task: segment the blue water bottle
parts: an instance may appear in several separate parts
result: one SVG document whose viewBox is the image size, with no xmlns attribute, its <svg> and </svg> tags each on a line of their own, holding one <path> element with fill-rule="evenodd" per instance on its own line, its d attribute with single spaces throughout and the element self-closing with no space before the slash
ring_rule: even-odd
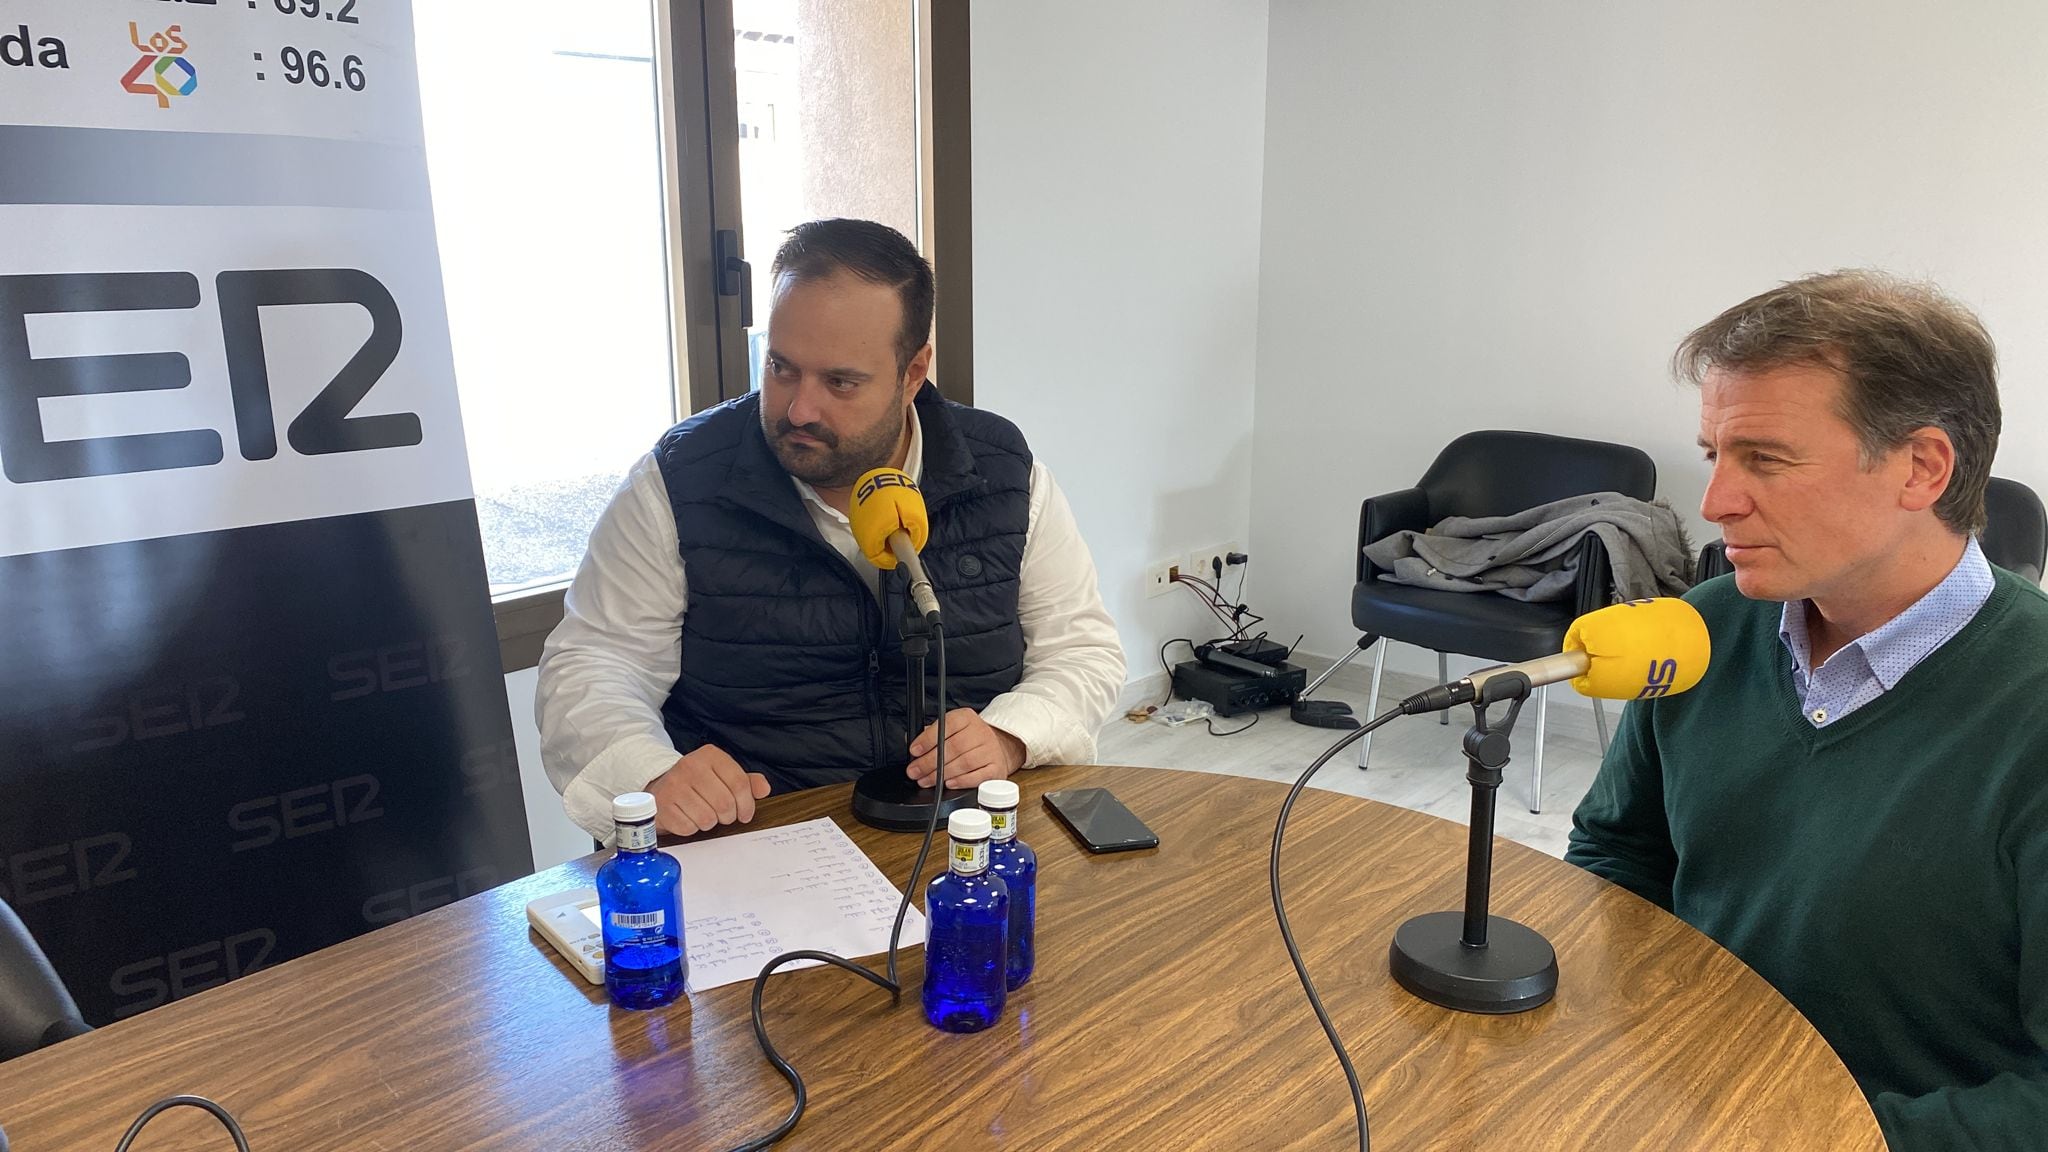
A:
<svg viewBox="0 0 2048 1152">
<path fill-rule="evenodd" d="M 645 791 L 619 794 L 613 801 L 616 854 L 599 868 L 596 879 L 605 958 L 605 984 L 615 1005 L 629 1009 L 649 1009 L 670 1003 L 682 996 L 687 975 L 679 862 L 656 847 L 656 800 Z"/>
<path fill-rule="evenodd" d="M 990 858 L 989 871 L 1004 881 L 1009 897 L 1009 924 L 1005 982 L 1009 991 L 1015 991 L 1029 981 L 1034 968 L 1035 899 L 1037 866 L 1036 853 L 1016 836 L 1020 794 L 1017 784 L 1010 780 L 991 780 L 978 785 L 977 801 L 991 819 Z"/>
<path fill-rule="evenodd" d="M 925 976 L 922 999 L 928 1022 L 947 1032 L 976 1032 L 999 1020 L 1006 997 L 1006 969 L 1009 899 L 1004 881 L 988 873 L 991 820 L 986 812 L 969 808 L 954 811 L 948 819 L 950 871 L 931 880 L 926 892 L 927 935 Z"/>
</svg>

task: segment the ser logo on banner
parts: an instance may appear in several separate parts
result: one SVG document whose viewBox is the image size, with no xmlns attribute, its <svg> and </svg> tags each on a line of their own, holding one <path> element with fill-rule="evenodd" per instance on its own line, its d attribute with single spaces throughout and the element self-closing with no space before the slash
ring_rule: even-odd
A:
<svg viewBox="0 0 2048 1152">
<path fill-rule="evenodd" d="M 4 860 L 5 869 L 0 869 L 0 899 L 20 909 L 48 900 L 108 887 L 137 877 L 137 870 L 127 865 L 134 845 L 126 833 L 109 832 L 14 854 Z"/>
<path fill-rule="evenodd" d="M 462 637 L 451 635 L 434 639 L 342 653 L 328 660 L 328 674 L 335 685 L 345 685 L 331 691 L 329 699 L 336 702 L 427 686 L 466 676 L 472 671 L 466 656 L 467 646 Z"/>
<path fill-rule="evenodd" d="M 97 751 L 118 747 L 132 740 L 145 741 L 230 725 L 247 718 L 236 705 L 242 691 L 239 681 L 231 676 L 213 676 L 195 680 L 169 682 L 129 693 L 117 711 L 81 717 L 78 738 L 71 748 L 76 752 Z"/>
<path fill-rule="evenodd" d="M 259 970 L 268 962 L 277 946 L 277 934 L 268 928 L 258 928 L 131 963 L 113 971 L 108 988 L 121 1002 L 114 1015 L 123 1018 L 221 984 Z"/>
<path fill-rule="evenodd" d="M 383 817 L 384 809 L 378 802 L 381 786 L 376 776 L 361 774 L 327 783 L 323 783 L 239 803 L 229 810 L 227 821 L 233 830 L 251 834 L 232 842 L 229 852 L 236 853 L 268 847 L 282 840 L 296 839 Z"/>
<path fill-rule="evenodd" d="M 0 275 L 0 472 L 18 484 L 215 465 L 224 460 L 223 440 L 216 430 L 199 429 L 56 441 L 46 438 L 40 402 L 49 398 L 183 389 L 192 381 L 190 362 L 178 351 L 71 357 L 33 357 L 28 343 L 28 316 L 50 313 L 190 309 L 200 305 L 198 277 L 186 272 Z M 272 459 L 279 448 L 259 309 L 294 305 L 355 304 L 368 312 L 373 329 L 355 355 L 287 426 L 286 441 L 301 456 L 416 446 L 423 440 L 421 421 L 414 412 L 350 416 L 395 361 L 403 338 L 400 311 L 388 290 L 375 278 L 355 268 L 221 271 L 216 283 L 239 451 L 246 461 Z"/>
<path fill-rule="evenodd" d="M 483 866 L 466 870 L 454 875 L 438 877 L 412 884 L 407 887 L 373 895 L 364 902 L 361 911 L 364 922 L 373 926 L 392 923 L 441 907 L 500 884 L 500 875 L 494 867 Z"/>
</svg>

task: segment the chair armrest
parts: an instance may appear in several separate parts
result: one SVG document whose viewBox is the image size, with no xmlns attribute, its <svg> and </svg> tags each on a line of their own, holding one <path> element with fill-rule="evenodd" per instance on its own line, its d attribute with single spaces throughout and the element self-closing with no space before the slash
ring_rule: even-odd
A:
<svg viewBox="0 0 2048 1152">
<path fill-rule="evenodd" d="M 1589 531 L 1582 535 L 1576 550 L 1576 576 L 1573 593 L 1575 615 L 1582 616 L 1611 604 L 1614 599 L 1611 561 L 1602 541 L 1596 533 Z"/>
<path fill-rule="evenodd" d="M 1356 580 L 1361 583 L 1374 579 L 1379 571 L 1364 558 L 1363 548 L 1398 531 L 1423 531 L 1430 527 L 1427 495 L 1421 488 L 1411 488 L 1365 499 L 1361 505 L 1356 561 Z"/>
</svg>

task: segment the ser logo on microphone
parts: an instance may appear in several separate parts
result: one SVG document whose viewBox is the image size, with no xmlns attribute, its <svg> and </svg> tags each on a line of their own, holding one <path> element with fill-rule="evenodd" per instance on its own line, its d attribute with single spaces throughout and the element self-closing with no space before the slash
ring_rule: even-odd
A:
<svg viewBox="0 0 2048 1152">
<path fill-rule="evenodd" d="M 883 487 L 902 487 L 914 492 L 918 490 L 917 486 L 906 473 L 890 470 L 879 470 L 855 491 L 855 501 L 864 503 Z"/>
<path fill-rule="evenodd" d="M 1668 695 L 1673 689 L 1677 679 L 1678 665 L 1676 660 L 1667 659 L 1662 661 L 1650 660 L 1645 686 L 1636 698 L 1641 699 L 1657 698 Z"/>
</svg>

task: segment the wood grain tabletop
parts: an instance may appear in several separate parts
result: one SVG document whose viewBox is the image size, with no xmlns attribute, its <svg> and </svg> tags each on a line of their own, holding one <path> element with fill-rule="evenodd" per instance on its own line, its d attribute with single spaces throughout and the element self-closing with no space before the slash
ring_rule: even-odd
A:
<svg viewBox="0 0 2048 1152">
<path fill-rule="evenodd" d="M 1355 1149 L 1345 1082 L 1297 984 L 1274 925 L 1266 881 L 1267 848 L 1284 785 L 1244 778 L 1144 768 L 1068 767 L 1025 773 L 1021 833 L 1040 856 L 1037 972 L 991 1031 L 961 1037 L 928 1028 L 917 1005 L 922 950 L 904 951 L 902 1002 L 835 968 L 777 975 L 766 997 L 769 1034 L 808 1081 L 811 1106 L 785 1149 Z M 568 863 L 0 1066 L 0 1123 L 16 1152 L 108 1150 L 150 1101 L 181 1091 L 214 1097 L 240 1117 L 255 1152 L 498 1149 L 725 1149 L 778 1123 L 790 1105 L 789 1087 L 763 1062 L 750 1031 L 748 983 L 723 987 L 652 1013 L 616 1011 L 525 924 L 527 901 L 589 882 L 600 856 Z M 1289 913 L 1305 957 L 1364 1080 L 1375 1149 L 1770 1149 L 1884 1149 L 1867 1103 L 1833 1052 L 1782 996 L 1723 949 L 1672 916 L 1574 867 L 1505 840 L 1496 842 L 1493 911 L 1541 930 L 1557 949 L 1562 980 L 1554 1002 L 1518 1016 L 1485 1018 L 1436 1008 L 1401 991 L 1386 970 L 1391 934 L 1409 916 L 1462 906 L 1465 828 L 1441 819 L 1338 794 L 1310 790 L 1296 806 L 1284 864 Z M 1159 849 L 1091 857 L 1037 802 L 1043 790 L 1106 785 L 1160 835 Z M 766 800 L 752 828 L 830 815 L 899 884 L 919 839 L 857 825 L 841 786 Z M 153 1121 L 135 1152 L 231 1147 L 210 1117 L 180 1109 Z"/>
</svg>

